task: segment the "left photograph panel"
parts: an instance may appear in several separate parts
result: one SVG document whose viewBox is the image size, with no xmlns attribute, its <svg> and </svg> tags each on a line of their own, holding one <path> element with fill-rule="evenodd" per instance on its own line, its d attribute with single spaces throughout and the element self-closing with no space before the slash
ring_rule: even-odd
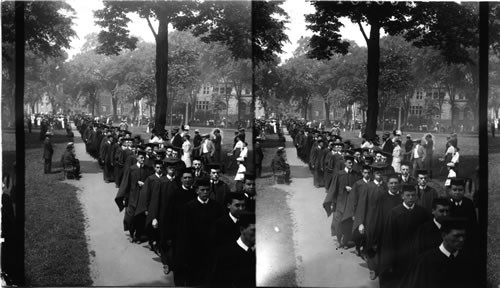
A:
<svg viewBox="0 0 500 288">
<path fill-rule="evenodd" d="M 255 172 L 253 162 L 253 130 L 255 103 L 253 99 L 252 1 L 94 1 L 64 1 L 2 2 L 2 177 L 3 181 L 1 265 L 2 285 L 42 286 L 256 286 L 255 225 Z M 19 169 L 19 152 L 24 150 L 24 170 Z M 24 227 L 18 225 L 20 217 L 24 217 Z"/>
</svg>

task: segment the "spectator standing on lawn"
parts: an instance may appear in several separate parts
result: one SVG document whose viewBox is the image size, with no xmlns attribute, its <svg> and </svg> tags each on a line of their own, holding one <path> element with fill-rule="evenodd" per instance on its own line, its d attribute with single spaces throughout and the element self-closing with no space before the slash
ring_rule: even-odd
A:
<svg viewBox="0 0 500 288">
<path fill-rule="evenodd" d="M 396 173 L 400 173 L 401 171 L 402 151 L 401 150 L 401 142 L 400 140 L 396 140 L 395 142 L 394 140 L 394 148 L 392 154 L 392 166 L 394 169 Z"/>
<path fill-rule="evenodd" d="M 433 135 L 429 133 L 425 135 L 425 140 L 423 146 L 425 150 L 424 168 L 427 169 L 429 177 L 432 178 L 432 170 L 433 158 L 434 144 Z"/>
<path fill-rule="evenodd" d="M 213 138 L 212 143 L 213 141 L 215 151 L 214 152 L 213 161 L 217 163 L 220 163 L 221 161 L 221 156 L 222 142 L 222 138 L 221 133 L 219 129 L 215 129 L 213 132 Z"/>
<path fill-rule="evenodd" d="M 261 146 L 260 141 L 255 141 L 254 154 L 255 152 L 254 161 L 255 169 L 256 173 L 256 177 L 261 177 L 262 167 L 262 163 L 264 156 Z"/>
<path fill-rule="evenodd" d="M 51 172 L 51 168 L 53 152 L 53 146 L 51 140 L 52 133 L 50 132 L 46 132 L 45 134 L 44 147 L 43 153 L 44 165 L 44 174 L 50 174 Z"/>
<path fill-rule="evenodd" d="M 414 175 L 416 176 L 416 171 L 424 168 L 424 160 L 426 156 L 425 154 L 425 150 L 422 145 L 424 140 L 416 140 L 415 145 L 411 153 L 411 160 L 412 162 Z"/>
<path fill-rule="evenodd" d="M 407 134 L 406 138 L 405 147 L 405 154 L 404 152 L 405 157 L 405 161 L 411 161 L 411 153 L 413 150 L 413 148 L 414 144 L 410 134 Z"/>
</svg>

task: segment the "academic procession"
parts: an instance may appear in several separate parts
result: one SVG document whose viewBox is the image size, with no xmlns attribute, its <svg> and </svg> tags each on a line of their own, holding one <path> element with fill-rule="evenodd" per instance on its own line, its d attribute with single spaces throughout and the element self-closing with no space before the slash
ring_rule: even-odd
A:
<svg viewBox="0 0 500 288">
<path fill-rule="evenodd" d="M 115 201 L 117 209 L 123 214 L 123 223 L 115 223 L 123 226 L 123 230 L 128 232 L 130 242 L 139 244 L 148 243 L 151 251 L 160 257 L 165 276 L 173 272 L 175 286 L 233 286 L 250 287 L 255 286 L 255 177 L 247 172 L 237 176 L 240 184 L 236 190 L 230 188 L 232 183 L 226 183 L 222 178 L 224 167 L 221 161 L 221 146 L 222 138 L 219 129 L 214 129 L 212 134 L 200 135 L 196 128 L 192 144 L 189 134 L 190 127 L 186 125 L 173 129 L 170 140 L 167 133 L 160 135 L 153 129 L 150 139 L 145 140 L 139 135 L 133 136 L 124 120 L 119 126 L 109 126 L 81 115 L 74 120 L 86 148 L 87 153 L 93 157 L 102 169 L 102 181 L 115 184 L 116 192 Z M 247 159 L 243 145 L 236 147 L 238 142 L 244 143 L 245 135 L 244 128 L 236 132 L 233 154 L 241 165 L 245 165 Z"/>
<path fill-rule="evenodd" d="M 454 133 L 448 136 L 445 147 L 435 147 L 435 136 L 430 133 L 421 133 L 422 137 L 415 139 L 408 133 L 405 141 L 400 130 L 382 133 L 382 138 L 367 139 L 366 135 L 346 130 L 334 125 L 329 129 L 312 125 L 304 120 L 288 119 L 282 121 L 283 131 L 288 131 L 298 156 L 308 168 L 316 190 L 324 192 L 323 203 L 317 203 L 317 208 L 325 210 L 325 217 L 331 218 L 331 226 L 324 229 L 332 238 L 332 249 L 339 249 L 354 253 L 364 261 L 368 270 L 366 277 L 378 281 L 379 287 L 474 287 L 480 274 L 478 254 L 479 248 L 479 236 L 477 197 L 477 179 L 461 172 L 459 157 L 459 137 Z M 282 154 L 285 147 L 277 147 L 273 170 L 285 170 L 285 184 L 294 186 L 294 175 Z M 308 219 L 312 224 L 318 220 Z"/>
</svg>

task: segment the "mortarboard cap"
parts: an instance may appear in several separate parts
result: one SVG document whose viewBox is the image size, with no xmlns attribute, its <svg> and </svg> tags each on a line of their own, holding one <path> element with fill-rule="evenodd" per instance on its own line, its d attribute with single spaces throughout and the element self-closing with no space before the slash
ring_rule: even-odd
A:
<svg viewBox="0 0 500 288">
<path fill-rule="evenodd" d="M 420 169 L 416 170 L 416 175 L 428 175 L 428 171 L 424 169 Z"/>
<path fill-rule="evenodd" d="M 196 187 L 204 186 L 205 187 L 210 186 L 210 179 L 206 177 L 202 177 L 202 178 L 197 179 L 194 184 L 193 186 Z"/>
<path fill-rule="evenodd" d="M 450 185 L 465 186 L 466 182 L 466 180 L 462 178 L 451 178 L 450 181 Z"/>
<path fill-rule="evenodd" d="M 414 192 L 416 191 L 416 187 L 414 185 L 408 184 L 404 184 L 400 187 L 402 187 L 402 192 L 408 191 L 409 192 Z"/>
<path fill-rule="evenodd" d="M 344 160 L 347 161 L 347 160 L 354 161 L 354 157 L 351 155 L 348 154 L 344 156 Z"/>
</svg>

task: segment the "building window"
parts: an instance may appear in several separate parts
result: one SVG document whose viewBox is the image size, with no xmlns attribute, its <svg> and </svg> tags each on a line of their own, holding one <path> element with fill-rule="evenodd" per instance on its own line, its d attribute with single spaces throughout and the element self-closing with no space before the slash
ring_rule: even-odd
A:
<svg viewBox="0 0 500 288">
<path fill-rule="evenodd" d="M 410 106 L 410 115 L 419 115 L 419 117 L 422 113 L 422 106 Z"/>
<path fill-rule="evenodd" d="M 416 93 L 416 99 L 418 100 L 419 99 L 423 99 L 423 92 L 419 91 Z"/>
<path fill-rule="evenodd" d="M 213 93 L 217 94 L 219 92 L 219 88 L 218 87 L 214 87 L 213 89 Z"/>
<path fill-rule="evenodd" d="M 197 101 L 196 104 L 196 110 L 201 111 L 199 110 L 203 111 L 207 111 L 208 110 L 209 102 L 210 101 Z"/>
<path fill-rule="evenodd" d="M 248 95 L 250 94 L 250 89 L 245 88 L 244 91 L 245 94 Z"/>
<path fill-rule="evenodd" d="M 203 89 L 203 94 L 209 94 L 209 89 L 210 91 L 209 87 L 204 86 Z"/>
</svg>

